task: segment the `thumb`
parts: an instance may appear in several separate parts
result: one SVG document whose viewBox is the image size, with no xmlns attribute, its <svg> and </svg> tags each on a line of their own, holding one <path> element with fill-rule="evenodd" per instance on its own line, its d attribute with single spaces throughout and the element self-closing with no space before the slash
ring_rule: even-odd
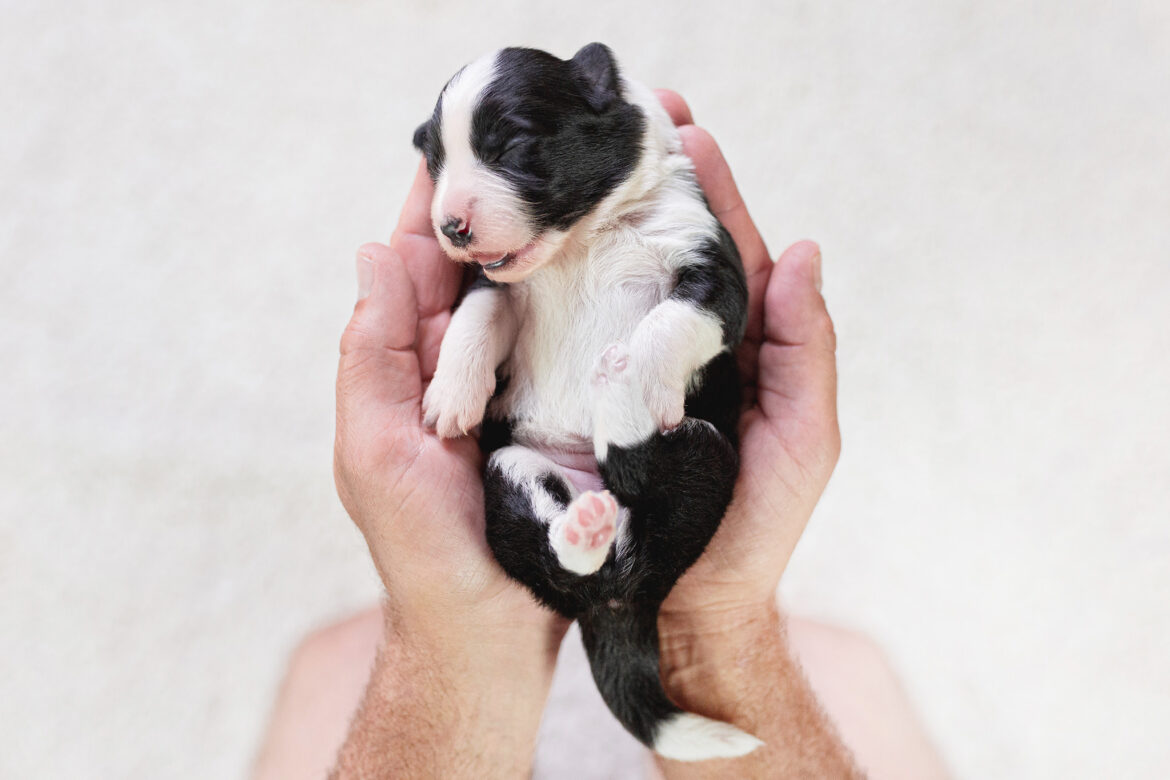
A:
<svg viewBox="0 0 1170 780">
<path fill-rule="evenodd" d="M 828 454 L 834 461 L 839 447 L 836 394 L 836 343 L 833 325 L 820 292 L 821 280 L 821 251 L 813 241 L 801 241 L 786 250 L 772 269 L 764 300 L 764 339 L 759 356 L 758 403 L 765 416 L 775 424 L 791 450 L 808 456 Z"/>
<path fill-rule="evenodd" d="M 394 250 L 382 244 L 370 243 L 359 248 L 357 259 L 360 298 L 341 339 L 341 355 L 337 385 L 338 426 L 357 431 L 380 432 L 394 423 L 417 422 L 421 395 L 421 382 L 415 346 L 418 318 L 415 290 L 402 260 Z"/>
</svg>

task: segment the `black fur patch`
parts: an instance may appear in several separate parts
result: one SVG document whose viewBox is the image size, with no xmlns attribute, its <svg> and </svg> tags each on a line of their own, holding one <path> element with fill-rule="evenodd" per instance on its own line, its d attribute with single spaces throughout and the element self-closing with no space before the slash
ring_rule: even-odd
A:
<svg viewBox="0 0 1170 780">
<path fill-rule="evenodd" d="M 441 136 L 441 126 L 442 116 L 441 97 L 436 104 L 432 116 L 415 130 L 413 138 L 413 145 L 425 156 L 428 172 L 433 181 L 437 178 L 445 160 L 445 150 Z"/>
<path fill-rule="evenodd" d="M 608 49 L 600 44 L 590 44 L 568 62 L 538 50 L 519 48 L 502 49 L 496 61 L 496 77 L 483 93 L 472 117 L 472 148 L 478 159 L 508 180 L 531 209 L 535 230 L 566 229 L 590 211 L 635 169 L 646 122 L 640 109 L 622 98 L 616 63 Z"/>
<path fill-rule="evenodd" d="M 684 416 L 711 422 L 731 443 L 733 447 L 738 447 L 738 425 L 742 400 L 742 385 L 737 361 L 733 352 L 725 351 L 717 355 L 698 372 L 693 388 L 685 399 Z"/>
<path fill-rule="evenodd" d="M 465 271 L 464 280 L 465 291 L 468 292 L 483 288 L 497 288 L 507 286 L 503 283 L 497 282 L 488 278 L 482 266 L 477 264 L 470 264 Z"/>
<path fill-rule="evenodd" d="M 642 444 L 626 448 L 611 445 L 600 469 L 605 485 L 630 512 L 628 532 L 634 557 L 637 561 L 630 574 L 632 588 L 641 602 L 658 604 L 665 598 L 677 580 L 701 554 L 717 528 L 730 501 L 738 469 L 738 455 L 727 438 L 706 422 L 684 418 L 683 423 L 671 431 L 653 436 Z"/>
<path fill-rule="evenodd" d="M 507 574 L 528 587 L 541 602 L 566 617 L 574 618 L 590 604 L 598 601 L 597 574 L 582 578 L 562 568 L 549 543 L 547 527 L 536 518 L 531 498 L 525 488 L 512 482 L 503 471 L 494 465 L 489 465 L 484 474 L 486 537 L 495 557 Z M 541 483 L 551 480 L 559 481 L 558 495 L 569 495 L 568 486 L 558 476 L 550 474 L 542 478 Z"/>
<path fill-rule="evenodd" d="M 639 740 L 651 747 L 659 725 L 681 710 L 667 698 L 660 681 L 657 623 L 658 607 L 684 571 L 700 556 L 719 524 L 730 498 L 738 466 L 737 454 L 727 439 L 707 424 L 691 419 L 672 431 L 656 436 L 633 448 L 610 447 L 602 472 L 606 485 L 630 511 L 627 548 L 633 562 L 629 565 L 618 564 L 631 597 L 610 602 L 596 602 L 579 617 L 584 642 L 596 683 L 612 713 Z M 602 568 L 603 591 L 607 591 L 605 578 L 613 573 Z"/>
<path fill-rule="evenodd" d="M 582 86 L 582 94 L 593 110 L 598 113 L 606 111 L 621 95 L 620 79 L 616 62 L 610 49 L 603 44 L 595 42 L 587 45 L 578 51 L 570 61 L 571 66 Z"/>
<path fill-rule="evenodd" d="M 485 456 L 512 443 L 512 425 L 508 420 L 497 418 L 488 413 L 484 418 L 481 424 L 479 440 L 480 450 Z M 507 386 L 507 379 L 497 370 L 497 384 L 495 396 L 502 394 Z"/>
<path fill-rule="evenodd" d="M 651 747 L 659 725 L 679 710 L 667 697 L 660 682 L 657 625 L 657 609 L 683 572 L 700 556 L 714 533 L 729 502 L 738 467 L 737 453 L 727 439 L 706 422 L 688 418 L 677 428 L 629 449 L 611 446 L 601 472 L 606 486 L 629 511 L 623 548 L 630 560 L 617 561 L 613 552 L 597 573 L 582 577 L 562 569 L 547 539 L 547 527 L 535 517 L 531 496 L 495 465 L 488 466 L 484 479 L 487 540 L 498 562 L 510 576 L 528 587 L 541 602 L 568 618 L 578 617 L 593 676 L 610 710 L 633 735 Z M 559 474 L 540 475 L 539 486 L 563 506 L 568 504 L 569 487 Z"/>
<path fill-rule="evenodd" d="M 652 747 L 657 728 L 663 721 L 682 711 L 668 699 L 661 684 L 659 668 L 659 640 L 657 628 L 657 605 L 611 608 L 605 605 L 599 605 L 582 614 L 579 619 L 582 635 L 594 679 L 608 707 L 625 728 L 645 745 Z"/>
<path fill-rule="evenodd" d="M 563 479 L 552 473 L 548 473 L 541 476 L 539 481 L 540 486 L 563 508 L 567 507 L 571 499 L 571 495 L 569 490 Z"/>
<path fill-rule="evenodd" d="M 678 274 L 672 298 L 690 301 L 714 314 L 723 323 L 723 344 L 733 348 L 742 341 L 746 327 L 747 307 L 747 292 L 746 279 L 741 258 L 731 236 L 723 226 L 719 225 L 718 236 L 705 243 L 697 252 L 706 261 L 684 267 Z"/>
</svg>

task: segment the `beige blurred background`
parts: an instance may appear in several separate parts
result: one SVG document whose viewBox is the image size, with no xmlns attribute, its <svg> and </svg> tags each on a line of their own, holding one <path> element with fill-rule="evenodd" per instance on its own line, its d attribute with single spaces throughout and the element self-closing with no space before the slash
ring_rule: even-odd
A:
<svg viewBox="0 0 1170 780">
<path fill-rule="evenodd" d="M 959 778 L 1160 778 L 1170 771 L 1170 101 L 1170 7 L 1163 1 L 637 3 L 287 1 L 173 3 L 3 1 L 0 40 L 0 657 L 0 776 L 7 778 L 229 778 L 247 773 L 288 653 L 307 630 L 372 602 L 379 590 L 362 542 L 335 498 L 330 469 L 336 348 L 354 299 L 353 249 L 388 236 L 417 159 L 408 141 L 447 78 L 464 62 L 498 45 L 531 44 L 565 57 L 592 39 L 610 43 L 633 76 L 681 91 L 722 145 L 773 254 L 803 236 L 823 243 L 825 294 L 838 329 L 843 458 L 781 589 L 793 611 L 866 631 L 885 648 L 953 773 Z"/>
</svg>

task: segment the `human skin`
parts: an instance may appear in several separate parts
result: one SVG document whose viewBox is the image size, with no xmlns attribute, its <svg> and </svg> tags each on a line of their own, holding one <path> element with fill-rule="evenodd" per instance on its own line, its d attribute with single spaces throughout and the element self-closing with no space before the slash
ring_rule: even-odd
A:
<svg viewBox="0 0 1170 780">
<path fill-rule="evenodd" d="M 786 638 L 818 700 L 865 773 L 874 780 L 943 780 L 949 776 L 895 671 L 879 647 L 871 639 L 852 631 L 795 616 L 785 620 Z M 254 767 L 253 780 L 319 780 L 332 767 L 361 700 L 385 632 L 382 607 L 375 606 L 309 633 L 292 652 Z M 587 667 L 571 670 L 575 664 L 587 664 L 582 651 L 558 658 L 558 671 L 576 679 L 561 690 L 559 708 L 550 701 L 540 731 L 549 742 L 537 748 L 534 762 L 545 762 L 545 768 L 579 766 L 580 752 L 602 742 L 612 751 L 608 735 L 614 733 L 598 721 L 603 704 L 576 686 L 589 684 Z M 640 764 L 628 758 L 621 771 L 635 777 Z M 571 741 L 565 744 L 566 727 L 573 728 Z M 555 678 L 550 699 L 557 700 Z"/>
<path fill-rule="evenodd" d="M 364 698 L 343 747 L 333 776 L 510 777 L 528 774 L 536 733 L 566 621 L 540 606 L 497 566 L 485 542 L 480 452 L 474 439 L 441 440 L 421 424 L 421 400 L 461 283 L 462 269 L 444 256 L 429 225 L 431 184 L 421 164 L 389 246 L 368 243 L 358 251 L 359 301 L 342 338 L 337 390 L 336 481 L 341 501 L 364 535 L 386 591 L 384 639 Z M 765 740 L 765 747 L 742 759 L 688 765 L 662 761 L 666 777 L 813 775 L 823 777 L 851 776 L 856 770 L 788 651 L 773 596 L 780 576 L 830 475 L 839 451 L 833 330 L 820 291 L 821 252 L 811 241 L 794 244 L 773 265 L 713 138 L 692 123 L 687 105 L 675 93 L 658 93 L 676 123 L 712 209 L 731 233 L 743 258 L 750 293 L 747 335 L 738 355 L 747 391 L 741 426 L 741 471 L 732 504 L 705 554 L 679 582 L 659 613 L 663 682 L 672 698 L 687 709 L 736 723 Z"/>
</svg>

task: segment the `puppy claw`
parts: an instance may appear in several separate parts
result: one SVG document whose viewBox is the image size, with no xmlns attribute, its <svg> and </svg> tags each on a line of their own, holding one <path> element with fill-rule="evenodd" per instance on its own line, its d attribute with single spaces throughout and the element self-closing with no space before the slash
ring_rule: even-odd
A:
<svg viewBox="0 0 1170 780">
<path fill-rule="evenodd" d="M 422 406 L 424 425 L 436 431 L 440 438 L 457 438 L 466 435 L 482 421 L 486 405 L 494 388 L 494 376 L 478 381 L 466 376 L 461 382 L 450 381 L 436 374 L 424 395 Z"/>
</svg>

